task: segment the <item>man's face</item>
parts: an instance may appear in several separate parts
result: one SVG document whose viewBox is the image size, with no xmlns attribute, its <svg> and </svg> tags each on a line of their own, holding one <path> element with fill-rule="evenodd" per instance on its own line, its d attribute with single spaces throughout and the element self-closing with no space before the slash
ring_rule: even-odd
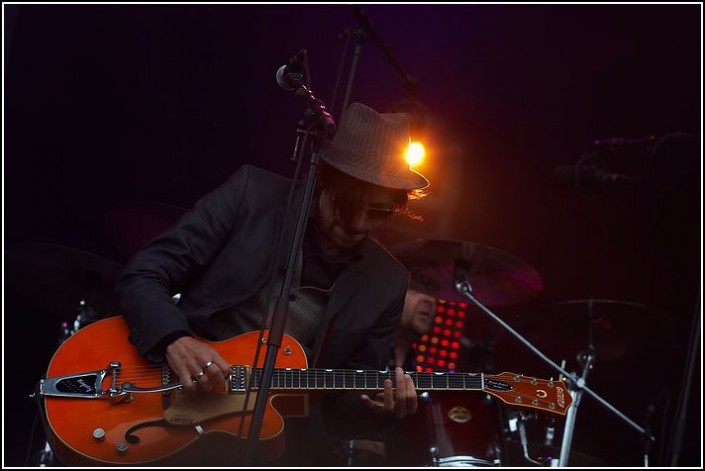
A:
<svg viewBox="0 0 705 471">
<path fill-rule="evenodd" d="M 386 219 L 393 214 L 394 202 L 394 191 L 381 187 L 368 187 L 362 195 L 361 207 L 357 209 L 349 227 L 334 207 L 330 192 L 322 191 L 319 206 L 321 219 L 320 221 L 324 236 L 329 243 L 338 248 L 345 249 L 353 247 L 365 238 L 370 232 L 381 224 Z"/>
<path fill-rule="evenodd" d="M 425 334 L 430 330 L 436 310 L 436 298 L 412 289 L 408 289 L 406 295 L 404 307 L 401 319 L 401 328 L 412 332 L 418 336 Z"/>
</svg>

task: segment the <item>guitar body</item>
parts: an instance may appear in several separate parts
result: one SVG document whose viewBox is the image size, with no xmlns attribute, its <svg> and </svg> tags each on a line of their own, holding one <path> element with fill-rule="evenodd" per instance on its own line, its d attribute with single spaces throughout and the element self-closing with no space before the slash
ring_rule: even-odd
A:
<svg viewBox="0 0 705 471">
<path fill-rule="evenodd" d="M 178 389 L 167 392 L 133 393 L 130 400 L 123 401 L 100 398 L 44 396 L 50 443 L 58 457 L 66 464 L 77 466 L 107 465 L 126 466 L 215 466 L 243 464 L 255 395 L 251 396 L 243 433 L 239 435 L 243 395 L 233 395 L 223 391 L 188 393 Z M 148 363 L 128 341 L 128 327 L 122 317 L 112 317 L 87 326 L 65 341 L 52 358 L 46 376 L 50 378 L 105 369 L 112 361 L 120 361 L 120 367 L 116 387 L 130 381 L 140 387 L 158 387 L 162 382 L 162 369 Z M 265 460 L 277 458 L 284 450 L 283 415 L 307 415 L 306 396 L 299 393 L 295 395 L 273 395 L 268 399 L 258 443 L 257 458 Z M 259 332 L 252 332 L 219 342 L 209 342 L 230 364 L 250 365 L 258 342 Z M 278 368 L 307 368 L 304 350 L 293 338 L 285 336 L 276 361 Z M 178 412 L 179 407 L 186 409 L 206 410 L 206 417 Z M 110 388 L 112 376 L 108 374 L 103 381 L 102 389 Z M 137 437 L 138 443 L 129 443 L 128 436 Z M 101 428 L 105 438 L 95 438 L 94 433 L 100 435 Z M 263 362 L 265 349 L 263 349 L 259 367 Z M 168 382 L 175 382 L 179 379 L 172 376 Z M 165 416 L 171 417 L 171 423 L 165 422 Z M 277 410 L 271 403 L 276 399 Z"/>
</svg>

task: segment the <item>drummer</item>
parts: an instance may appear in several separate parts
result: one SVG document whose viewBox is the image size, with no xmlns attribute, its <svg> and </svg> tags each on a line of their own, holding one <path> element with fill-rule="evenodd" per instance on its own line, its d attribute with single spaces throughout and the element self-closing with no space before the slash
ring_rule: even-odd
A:
<svg viewBox="0 0 705 471">
<path fill-rule="evenodd" d="M 436 311 L 437 300 L 423 284 L 412 277 L 405 298 L 404 308 L 400 320 L 400 325 L 397 331 L 393 350 L 393 354 L 390 358 L 390 370 L 397 366 L 401 366 L 406 371 L 416 371 L 416 357 L 415 344 L 420 340 L 422 336 L 430 331 Z"/>
</svg>

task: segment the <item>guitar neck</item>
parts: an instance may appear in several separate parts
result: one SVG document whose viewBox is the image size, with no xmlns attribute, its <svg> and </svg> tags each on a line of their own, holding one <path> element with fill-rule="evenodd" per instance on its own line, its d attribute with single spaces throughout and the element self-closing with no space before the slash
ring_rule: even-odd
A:
<svg viewBox="0 0 705 471">
<path fill-rule="evenodd" d="M 528 407 L 564 415 L 572 402 L 572 398 L 562 381 L 544 380 L 513 373 L 505 372 L 495 375 L 480 373 L 418 372 L 408 372 L 417 390 L 422 391 L 442 390 L 449 391 L 482 391 L 497 397 L 504 402 L 519 407 Z M 384 386 L 384 382 L 388 379 L 395 383 L 395 374 L 391 371 L 275 368 L 268 386 L 272 390 L 296 390 L 303 391 L 326 390 L 381 390 Z M 253 369 L 243 366 L 233 366 L 233 372 L 230 376 L 229 387 L 231 393 L 243 393 L 248 385 L 248 377 L 252 382 L 251 388 L 258 390 L 263 383 L 263 372 L 261 368 Z"/>
<path fill-rule="evenodd" d="M 354 370 L 274 368 L 268 388 L 275 390 L 360 390 L 376 390 L 384 388 L 384 381 L 390 379 L 395 387 L 395 371 Z M 482 373 L 408 372 L 417 390 L 484 390 L 485 380 Z M 249 375 L 252 380 L 254 389 L 260 389 L 262 382 L 263 370 L 259 368 L 255 369 L 246 369 L 242 367 L 235 367 L 235 371 L 231 376 L 231 388 L 232 392 L 243 390 L 246 386 L 246 379 Z"/>
</svg>

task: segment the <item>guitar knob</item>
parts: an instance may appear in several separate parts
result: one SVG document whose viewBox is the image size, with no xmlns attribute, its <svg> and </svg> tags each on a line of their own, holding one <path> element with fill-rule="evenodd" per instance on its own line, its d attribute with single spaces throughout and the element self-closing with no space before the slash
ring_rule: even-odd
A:
<svg viewBox="0 0 705 471">
<path fill-rule="evenodd" d="M 124 441 L 116 444 L 116 450 L 118 453 L 119 454 L 124 454 L 128 451 L 129 445 L 125 442 Z"/>
<path fill-rule="evenodd" d="M 92 433 L 93 439 L 97 442 L 102 442 L 105 438 L 105 430 L 101 428 L 95 428 Z"/>
</svg>

